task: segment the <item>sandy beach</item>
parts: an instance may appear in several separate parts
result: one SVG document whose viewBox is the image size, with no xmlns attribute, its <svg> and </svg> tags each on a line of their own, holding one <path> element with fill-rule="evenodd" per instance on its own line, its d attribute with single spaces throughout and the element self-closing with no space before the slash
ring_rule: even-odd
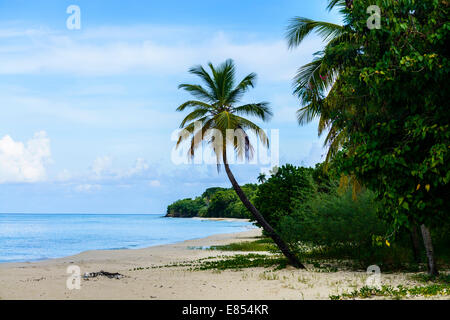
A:
<svg viewBox="0 0 450 320">
<path fill-rule="evenodd" d="M 163 267 L 170 264 L 182 263 L 208 257 L 221 255 L 242 254 L 242 252 L 226 252 L 200 249 L 204 247 L 253 240 L 262 233 L 258 228 L 244 232 L 218 235 L 194 240 L 190 240 L 179 243 L 132 250 L 100 250 L 88 251 L 68 257 L 29 263 L 0 263 L 0 299 L 190 299 L 329 299 L 329 295 L 333 295 L 351 291 L 364 285 L 368 275 L 364 272 L 339 271 L 335 272 L 320 272 L 311 270 L 298 270 L 290 267 L 275 271 L 271 268 L 253 268 L 236 271 L 232 270 L 220 271 L 211 270 L 201 271 L 193 271 L 185 266 Z M 68 277 L 67 268 L 72 265 L 80 266 L 81 274 L 103 271 L 123 274 L 120 279 L 110 278 L 103 276 L 87 279 L 81 279 L 80 289 L 69 290 L 65 285 Z M 416 285 L 406 274 L 382 274 L 382 283 L 392 285 Z"/>
</svg>

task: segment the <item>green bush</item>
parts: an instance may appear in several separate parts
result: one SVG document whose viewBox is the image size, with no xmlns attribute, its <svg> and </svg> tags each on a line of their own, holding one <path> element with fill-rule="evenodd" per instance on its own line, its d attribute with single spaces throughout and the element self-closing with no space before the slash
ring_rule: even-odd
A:
<svg viewBox="0 0 450 320">
<path fill-rule="evenodd" d="M 259 211 L 270 225 L 276 229 L 281 219 L 292 214 L 295 207 L 298 202 L 306 201 L 315 193 L 315 185 L 312 178 L 313 168 L 296 167 L 290 164 L 286 164 L 279 168 L 276 173 L 271 176 L 267 181 L 259 186 L 258 191 L 254 200 L 254 204 Z"/>
<path fill-rule="evenodd" d="M 282 230 L 291 229 L 295 226 L 295 232 L 289 232 L 293 238 L 298 238 L 297 241 L 310 242 L 317 245 L 333 246 L 344 243 L 353 245 L 356 244 L 363 245 L 372 244 L 372 235 L 384 235 L 387 229 L 385 225 L 377 215 L 377 204 L 374 200 L 374 196 L 372 192 L 366 190 L 359 194 L 356 200 L 352 200 L 352 192 L 348 191 L 341 195 L 336 190 L 329 194 L 322 193 L 317 195 L 304 203 L 299 202 L 292 215 L 283 218 L 280 222 L 280 226 Z"/>
<path fill-rule="evenodd" d="M 372 264 L 392 268 L 400 268 L 404 262 L 410 262 L 412 258 L 408 234 L 400 234 L 395 241 L 387 242 L 385 237 L 389 227 L 377 215 L 378 204 L 373 193 L 367 190 L 362 191 L 354 201 L 350 190 L 341 195 L 337 191 L 337 185 L 334 190 L 329 193 L 318 193 L 308 201 L 304 203 L 299 202 L 292 214 L 281 217 L 277 227 L 280 234 L 297 253 L 305 257 L 350 259 L 356 261 L 358 267 L 364 268 Z"/>
</svg>

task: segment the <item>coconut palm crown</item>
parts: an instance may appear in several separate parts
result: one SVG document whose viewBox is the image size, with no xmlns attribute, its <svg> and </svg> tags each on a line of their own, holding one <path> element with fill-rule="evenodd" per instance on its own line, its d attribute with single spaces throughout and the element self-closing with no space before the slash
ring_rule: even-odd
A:
<svg viewBox="0 0 450 320">
<path fill-rule="evenodd" d="M 177 146 L 190 139 L 189 157 L 193 157 L 197 148 L 205 141 L 211 145 L 218 161 L 218 166 L 226 154 L 228 141 L 217 141 L 217 137 L 208 131 L 212 129 L 219 130 L 224 139 L 228 130 L 240 130 L 243 139 L 234 139 L 232 143 L 237 156 L 241 158 L 251 159 L 253 155 L 253 148 L 248 137 L 248 133 L 253 132 L 259 139 L 263 146 L 268 146 L 269 142 L 265 132 L 257 125 L 243 116 L 252 116 L 264 121 L 268 121 L 272 115 L 268 101 L 235 106 L 243 96 L 245 92 L 254 87 L 256 79 L 256 74 L 252 73 L 243 78 L 239 83 L 235 84 L 235 67 L 232 60 L 228 60 L 216 68 L 210 63 L 208 64 L 210 74 L 201 66 L 195 66 L 188 71 L 199 77 L 205 85 L 183 84 L 179 85 L 179 89 L 184 89 L 199 100 L 189 100 L 178 107 L 176 111 L 183 111 L 190 108 L 190 112 L 181 122 L 180 127 L 193 135 L 180 135 Z"/>
</svg>

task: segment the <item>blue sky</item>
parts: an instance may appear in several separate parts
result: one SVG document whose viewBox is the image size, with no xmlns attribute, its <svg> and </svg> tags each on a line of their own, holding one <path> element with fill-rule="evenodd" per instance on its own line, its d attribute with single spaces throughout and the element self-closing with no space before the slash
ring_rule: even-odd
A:
<svg viewBox="0 0 450 320">
<path fill-rule="evenodd" d="M 295 121 L 295 111 L 301 106 L 292 93 L 291 82 L 297 68 L 311 60 L 313 53 L 321 49 L 321 40 L 315 36 L 309 37 L 299 49 L 289 51 L 284 38 L 285 28 L 290 18 L 300 16 L 339 22 L 337 14 L 326 12 L 326 0 L 236 1 L 99 1 L 27 1 L 0 0 L 0 104 L 2 108 L 0 120 L 0 212 L 97 213 L 163 213 L 168 204 L 176 199 L 196 196 L 210 186 L 229 186 L 228 178 L 211 165 L 174 165 L 170 159 L 174 144 L 170 136 L 177 128 L 183 115 L 175 112 L 176 107 L 190 97 L 176 88 L 179 83 L 198 81 L 186 72 L 192 65 L 223 62 L 227 58 L 235 59 L 239 78 L 253 71 L 258 74 L 258 85 L 244 98 L 243 102 L 270 101 L 274 114 L 272 121 L 260 125 L 266 129 L 278 129 L 280 136 L 280 162 L 311 166 L 321 160 L 323 139 L 317 137 L 316 123 L 300 128 Z M 256 182 L 261 165 L 237 165 L 233 168 L 240 183 Z M 66 8 L 73 3 L 81 8 L 81 30 L 66 29 Z"/>
</svg>

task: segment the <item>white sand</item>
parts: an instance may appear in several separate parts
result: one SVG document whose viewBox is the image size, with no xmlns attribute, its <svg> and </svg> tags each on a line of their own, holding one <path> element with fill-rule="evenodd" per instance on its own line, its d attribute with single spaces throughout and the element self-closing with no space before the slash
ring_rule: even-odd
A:
<svg viewBox="0 0 450 320">
<path fill-rule="evenodd" d="M 329 295 L 352 291 L 364 285 L 367 278 L 366 272 L 321 272 L 289 268 L 277 271 L 261 268 L 244 269 L 240 271 L 189 271 L 187 267 L 167 267 L 130 271 L 134 268 L 143 268 L 195 260 L 210 256 L 239 254 L 243 252 L 222 252 L 192 248 L 251 240 L 261 234 L 260 230 L 254 229 L 246 232 L 211 236 L 207 238 L 187 241 L 180 243 L 133 250 L 98 250 L 84 252 L 74 256 L 31 263 L 0 263 L 0 299 L 190 299 L 328 299 Z M 82 279 L 80 290 L 68 290 L 65 283 L 69 275 L 66 271 L 69 265 L 78 265 L 82 273 L 104 271 L 121 273 L 126 277 L 119 279 L 110 279 L 103 276 L 87 280 Z M 415 285 L 405 274 L 389 274 L 381 276 L 383 284 L 399 285 Z"/>
</svg>

